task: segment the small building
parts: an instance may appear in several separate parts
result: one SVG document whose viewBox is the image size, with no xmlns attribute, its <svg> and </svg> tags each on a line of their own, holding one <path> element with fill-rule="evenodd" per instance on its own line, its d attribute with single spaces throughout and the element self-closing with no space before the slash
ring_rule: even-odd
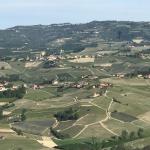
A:
<svg viewBox="0 0 150 150">
<path fill-rule="evenodd" d="M 46 52 L 44 51 L 43 52 L 42 50 L 41 55 L 43 58 L 46 54 Z"/>
<path fill-rule="evenodd" d="M 6 91 L 8 89 L 6 88 L 5 88 L 3 84 L 0 84 L 0 92 Z"/>
<path fill-rule="evenodd" d="M 57 58 L 57 57 L 53 55 L 49 55 L 47 58 L 47 60 L 52 61 L 56 60 Z"/>
<path fill-rule="evenodd" d="M 33 84 L 32 87 L 34 90 L 39 89 L 39 86 L 37 84 Z"/>
<path fill-rule="evenodd" d="M 28 88 L 28 85 L 27 84 L 23 84 L 24 87 L 27 88 Z"/>
<path fill-rule="evenodd" d="M 149 74 L 145 76 L 146 79 L 150 79 L 150 74 Z"/>
<path fill-rule="evenodd" d="M 124 78 L 125 76 L 125 74 L 123 73 L 120 73 L 116 74 L 116 77 L 120 78 Z"/>
<path fill-rule="evenodd" d="M 136 77 L 141 78 L 143 78 L 143 76 L 144 75 L 140 74 Z"/>
<path fill-rule="evenodd" d="M 143 42 L 145 40 L 141 37 L 137 37 L 137 38 L 132 40 L 133 42 L 134 43 L 139 44 Z"/>
<path fill-rule="evenodd" d="M 9 118 L 7 120 L 10 122 L 21 122 L 21 115 L 16 115 L 14 116 L 7 117 Z"/>
<path fill-rule="evenodd" d="M 95 92 L 93 96 L 91 97 L 95 98 L 100 96 L 100 94 Z"/>
<path fill-rule="evenodd" d="M 100 83 L 99 87 L 102 89 L 103 88 L 107 88 L 112 86 L 112 84 L 111 83 L 103 82 L 104 83 Z"/>
<path fill-rule="evenodd" d="M 0 83 L 0 87 L 3 87 L 4 85 Z"/>
<path fill-rule="evenodd" d="M 58 85 L 59 83 L 57 79 L 55 79 L 54 81 L 53 79 L 52 85 Z"/>
<path fill-rule="evenodd" d="M 0 135 L 0 140 L 4 140 L 5 138 L 5 136 Z"/>
<path fill-rule="evenodd" d="M 12 90 L 14 90 L 18 89 L 18 86 L 14 85 L 12 86 Z"/>
</svg>

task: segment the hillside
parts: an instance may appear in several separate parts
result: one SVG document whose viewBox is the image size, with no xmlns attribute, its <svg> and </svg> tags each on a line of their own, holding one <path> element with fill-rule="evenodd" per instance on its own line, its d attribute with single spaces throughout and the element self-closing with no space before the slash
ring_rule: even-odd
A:
<svg viewBox="0 0 150 150">
<path fill-rule="evenodd" d="M 67 52 L 73 51 L 74 52 L 80 51 L 86 48 L 87 47 L 97 47 L 97 45 L 101 41 L 131 41 L 132 39 L 139 38 L 139 37 L 147 41 L 150 39 L 150 23 L 148 22 L 131 22 L 123 21 L 125 22 L 109 21 L 104 21 L 102 22 L 94 21 L 89 23 L 83 24 L 71 24 L 67 23 L 63 24 L 41 25 L 27 26 L 18 26 L 4 30 L 0 30 L 0 53 L 1 53 L 5 54 L 9 52 L 24 51 L 30 51 L 41 50 L 46 49 L 52 52 L 57 52 L 57 50 L 63 49 Z"/>
<path fill-rule="evenodd" d="M 99 22 L 95 21 L 90 23 L 74 25 L 70 24 L 58 24 L 46 26 L 41 25 L 31 26 L 20 26 L 0 31 L 0 132 L 0 150 L 10 149 L 19 150 L 47 150 L 51 149 L 78 150 L 143 150 L 149 150 L 150 132 L 150 49 L 150 24 L 145 22 L 121 22 L 111 21 Z"/>
</svg>

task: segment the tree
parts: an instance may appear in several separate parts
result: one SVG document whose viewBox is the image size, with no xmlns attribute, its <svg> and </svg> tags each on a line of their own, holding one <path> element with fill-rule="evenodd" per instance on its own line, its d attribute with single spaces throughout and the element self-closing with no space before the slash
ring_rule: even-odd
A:
<svg viewBox="0 0 150 150">
<path fill-rule="evenodd" d="M 120 144 L 116 146 L 113 150 L 130 150 L 132 149 L 127 149 L 124 144 Z"/>
<path fill-rule="evenodd" d="M 18 148 L 16 149 L 18 150 L 24 150 L 20 147 Z"/>
<path fill-rule="evenodd" d="M 2 65 L 1 70 L 5 70 L 5 67 L 3 66 Z"/>
<path fill-rule="evenodd" d="M 3 115 L 3 111 L 1 107 L 0 109 L 0 119 L 2 119 Z"/>
<path fill-rule="evenodd" d="M 118 31 L 117 35 L 118 33 L 118 39 L 120 40 L 122 36 L 122 32 L 120 31 Z"/>
<path fill-rule="evenodd" d="M 0 92 L 0 98 L 18 98 L 19 99 L 23 97 L 26 92 L 26 90 L 24 86 L 19 87 L 18 89 L 14 90 L 9 89 L 5 91 Z"/>
<path fill-rule="evenodd" d="M 143 137 L 144 130 L 141 128 L 139 128 L 137 132 L 138 137 L 141 138 Z"/>
<path fill-rule="evenodd" d="M 53 115 L 60 121 L 73 120 L 77 120 L 79 118 L 78 109 L 69 108 L 69 109 L 62 111 L 58 112 L 55 114 Z"/>
<path fill-rule="evenodd" d="M 150 150 L 150 145 L 146 146 L 142 149 L 145 150 Z"/>
<path fill-rule="evenodd" d="M 112 136 L 111 139 L 111 141 L 116 142 L 118 141 L 118 137 L 116 136 Z"/>
<path fill-rule="evenodd" d="M 13 127 L 11 129 L 15 131 L 17 134 L 18 135 L 23 135 L 23 132 L 19 129 L 17 129 Z"/>
<path fill-rule="evenodd" d="M 121 139 L 125 141 L 127 140 L 129 136 L 127 131 L 125 130 L 123 130 L 121 134 Z"/>
<path fill-rule="evenodd" d="M 136 135 L 134 131 L 132 131 L 129 136 L 130 140 L 134 140 L 136 137 Z"/>
<path fill-rule="evenodd" d="M 24 121 L 26 119 L 25 112 L 26 114 L 26 109 L 22 109 L 21 114 L 21 121 Z"/>
<path fill-rule="evenodd" d="M 115 150 L 133 150 L 135 149 L 131 146 L 125 146 L 124 144 L 121 144 L 117 145 L 117 146 Z"/>
<path fill-rule="evenodd" d="M 103 148 L 102 143 L 98 141 L 96 137 L 92 137 L 91 140 L 92 141 L 86 142 L 83 143 L 86 144 L 90 150 L 101 150 Z"/>
</svg>

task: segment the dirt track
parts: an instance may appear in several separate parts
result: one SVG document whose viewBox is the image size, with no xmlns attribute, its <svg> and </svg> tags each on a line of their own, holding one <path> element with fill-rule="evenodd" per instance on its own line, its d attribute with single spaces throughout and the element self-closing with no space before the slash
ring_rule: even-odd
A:
<svg viewBox="0 0 150 150">
<path fill-rule="evenodd" d="M 55 148 L 53 147 L 57 146 L 57 144 L 53 142 L 51 138 L 46 136 L 42 136 L 42 140 L 37 140 L 37 142 L 38 142 L 44 146 L 50 148 Z"/>
<path fill-rule="evenodd" d="M 16 132 L 11 129 L 8 129 L 0 128 L 0 133 L 14 133 Z"/>
</svg>

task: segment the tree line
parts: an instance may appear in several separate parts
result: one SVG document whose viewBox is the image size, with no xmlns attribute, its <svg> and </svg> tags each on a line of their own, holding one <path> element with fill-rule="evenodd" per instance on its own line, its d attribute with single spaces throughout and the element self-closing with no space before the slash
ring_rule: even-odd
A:
<svg viewBox="0 0 150 150">
<path fill-rule="evenodd" d="M 122 132 L 120 136 L 112 136 L 110 139 L 101 141 L 97 140 L 97 138 L 92 138 L 90 142 L 85 142 L 85 146 L 86 145 L 91 148 L 88 150 L 101 150 L 105 148 L 106 147 L 111 147 L 110 150 L 135 150 L 133 149 L 125 146 L 125 143 L 136 140 L 136 139 L 140 139 L 144 137 L 144 130 L 141 128 L 140 128 L 136 131 L 138 132 L 133 131 L 129 133 L 128 131 L 124 130 Z"/>
<path fill-rule="evenodd" d="M 54 114 L 54 117 L 56 117 L 58 121 L 62 121 L 73 120 L 77 120 L 79 118 L 78 109 L 69 108 L 69 109 L 63 111 L 57 112 L 58 113 Z"/>
<path fill-rule="evenodd" d="M 0 98 L 17 98 L 18 99 L 23 98 L 23 97 L 26 92 L 26 90 L 24 86 L 19 87 L 18 89 L 14 90 L 9 89 L 5 91 L 1 91 L 0 94 Z"/>
<path fill-rule="evenodd" d="M 108 139 L 100 140 L 99 138 L 95 137 L 93 137 L 89 139 L 84 140 L 80 142 L 75 143 L 77 144 L 72 143 L 65 145 L 58 146 L 58 148 L 66 150 L 108 150 L 109 147 L 109 150 L 150 150 L 145 148 L 146 149 L 136 149 L 131 147 L 127 147 L 126 144 L 126 143 L 137 140 L 138 139 L 144 138 L 144 130 L 141 128 L 140 128 L 136 131 L 129 132 L 125 130 L 123 130 L 120 135 L 121 136 L 112 136 L 112 137 Z"/>
</svg>

